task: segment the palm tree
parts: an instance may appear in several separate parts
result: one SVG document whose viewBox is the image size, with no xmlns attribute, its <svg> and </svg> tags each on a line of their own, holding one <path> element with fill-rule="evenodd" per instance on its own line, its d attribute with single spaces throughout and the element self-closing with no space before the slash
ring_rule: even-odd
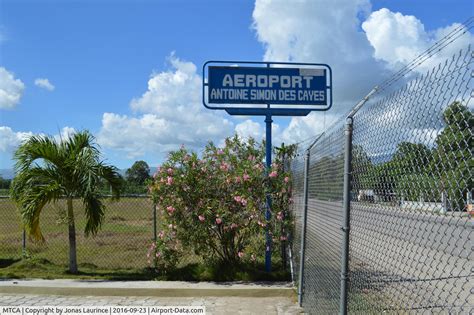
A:
<svg viewBox="0 0 474 315">
<path fill-rule="evenodd" d="M 14 155 L 16 176 L 12 183 L 11 192 L 12 199 L 16 202 L 19 208 L 25 229 L 32 239 L 38 241 L 45 241 L 40 229 L 39 221 L 40 215 L 45 205 L 51 202 L 55 202 L 59 199 L 65 197 L 67 201 L 67 210 L 69 241 L 69 272 L 77 274 L 76 243 L 76 236 L 74 220 L 73 203 L 73 198 L 80 198 L 84 206 L 86 218 L 85 235 L 96 235 L 103 221 L 105 207 L 100 198 L 98 190 L 100 183 L 104 180 L 110 184 L 112 191 L 113 198 L 119 199 L 122 180 L 115 167 L 104 164 L 100 159 L 100 154 L 94 137 L 87 131 L 82 131 L 74 134 L 57 142 L 53 137 L 43 136 L 32 136 L 17 149 Z"/>
</svg>

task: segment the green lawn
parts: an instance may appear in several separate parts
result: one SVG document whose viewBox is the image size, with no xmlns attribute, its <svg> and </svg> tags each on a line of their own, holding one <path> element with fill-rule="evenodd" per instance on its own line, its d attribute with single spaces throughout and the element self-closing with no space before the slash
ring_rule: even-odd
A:
<svg viewBox="0 0 474 315">
<path fill-rule="evenodd" d="M 85 224 L 84 212 L 80 201 L 74 200 L 75 214 L 76 218 L 78 263 L 109 269 L 138 268 L 146 268 L 146 249 L 153 239 L 152 205 L 151 200 L 147 198 L 122 198 L 119 202 L 106 201 L 107 206 L 105 220 L 103 227 L 95 237 L 84 237 L 83 231 Z M 39 259 L 43 258 L 54 264 L 67 264 L 68 245 L 67 226 L 64 216 L 66 202 L 62 200 L 54 204 L 48 205 L 43 211 L 40 221 L 40 225 L 46 240 L 46 244 L 36 244 L 27 240 L 27 250 L 34 257 Z M 15 259 L 21 257 L 22 228 L 18 213 L 13 202 L 8 199 L 0 199 L 0 259 Z"/>
<path fill-rule="evenodd" d="M 74 204 L 77 235 L 77 254 L 80 273 L 76 275 L 67 274 L 68 250 L 67 225 L 64 219 L 64 213 L 66 204 L 64 200 L 47 206 L 42 213 L 40 224 L 46 240 L 46 244 L 36 244 L 27 240 L 27 252 L 31 258 L 22 260 L 22 229 L 18 212 L 10 199 L 0 199 L 0 278 L 73 278 L 127 280 L 142 280 L 161 279 L 165 280 L 222 281 L 236 280 L 251 281 L 265 280 L 272 281 L 287 281 L 290 277 L 289 272 L 281 270 L 277 251 L 274 252 L 274 273 L 265 273 L 263 262 L 250 266 L 210 266 L 202 264 L 199 258 L 191 254 L 183 258 L 175 270 L 165 275 L 158 275 L 148 268 L 146 254 L 153 237 L 153 208 L 150 198 L 122 198 L 117 202 L 107 201 L 105 221 L 97 236 L 86 238 L 83 233 L 85 223 L 84 214 L 80 201 L 75 200 Z"/>
</svg>

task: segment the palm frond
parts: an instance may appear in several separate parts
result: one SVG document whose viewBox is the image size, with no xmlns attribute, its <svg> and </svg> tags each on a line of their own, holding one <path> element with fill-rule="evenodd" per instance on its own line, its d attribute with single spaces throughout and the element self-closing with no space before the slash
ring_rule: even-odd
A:
<svg viewBox="0 0 474 315">
<path fill-rule="evenodd" d="M 120 193 L 124 183 L 123 179 L 120 175 L 117 168 L 113 166 L 105 165 L 102 162 L 97 165 L 97 172 L 101 178 L 106 180 L 107 184 L 108 182 L 112 189 L 112 195 L 113 199 L 119 199 L 120 197 Z"/>
<path fill-rule="evenodd" d="M 100 161 L 100 153 L 92 135 L 87 131 L 82 131 L 74 134 L 58 143 L 52 137 L 38 136 L 32 137 L 19 147 L 15 154 L 17 176 L 12 183 L 11 194 L 18 205 L 26 228 L 30 235 L 35 239 L 43 239 L 39 226 L 39 218 L 41 211 L 48 202 L 53 202 L 62 196 L 69 198 L 77 197 L 83 200 L 87 221 L 85 229 L 85 235 L 96 234 L 103 221 L 105 207 L 100 200 L 97 192 L 100 182 L 104 179 L 111 185 L 114 198 L 119 198 L 122 185 L 122 180 L 116 167 L 107 165 Z"/>
<path fill-rule="evenodd" d="M 94 136 L 88 131 L 86 130 L 84 131 L 78 132 L 72 135 L 67 141 L 63 141 L 61 145 L 67 153 L 68 157 L 76 157 L 80 155 L 81 151 L 86 149 L 90 152 L 97 158 L 100 156 L 100 152 L 97 147 Z"/>
<path fill-rule="evenodd" d="M 56 142 L 53 138 L 42 136 L 32 136 L 17 149 L 14 155 L 14 160 L 16 160 L 15 167 L 16 173 L 21 173 L 28 170 L 36 160 L 41 159 L 48 163 L 60 166 L 64 159 L 64 155 Z"/>
<path fill-rule="evenodd" d="M 25 174 L 15 179 L 15 185 L 24 189 L 23 191 L 15 195 L 15 200 L 19 208 L 23 223 L 28 234 L 35 240 L 44 241 L 44 238 L 41 232 L 39 222 L 41 212 L 46 204 L 48 203 L 57 201 L 63 193 L 63 190 L 60 184 L 47 172 L 51 170 L 46 170 L 35 168 L 34 172 Z"/>
<path fill-rule="evenodd" d="M 93 235 L 97 233 L 101 226 L 103 221 L 104 215 L 104 211 L 105 207 L 97 194 L 90 194 L 83 197 L 83 202 L 85 210 L 86 218 L 86 224 L 84 232 L 86 236 Z"/>
</svg>

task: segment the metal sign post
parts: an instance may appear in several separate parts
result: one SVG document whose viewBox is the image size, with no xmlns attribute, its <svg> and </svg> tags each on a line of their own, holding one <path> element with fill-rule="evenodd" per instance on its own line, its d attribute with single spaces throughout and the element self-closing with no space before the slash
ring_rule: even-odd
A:
<svg viewBox="0 0 474 315">
<path fill-rule="evenodd" d="M 206 108 L 214 110 L 224 110 L 231 115 L 265 116 L 266 132 L 266 163 L 267 175 L 271 172 L 272 158 L 272 116 L 306 116 L 312 111 L 325 111 L 330 109 L 332 105 L 332 70 L 327 64 L 301 63 L 263 62 L 221 61 L 208 61 L 203 66 L 203 103 Z M 266 235 L 265 266 L 267 272 L 271 272 L 271 253 L 272 239 L 267 226 Z M 267 193 L 265 216 L 267 223 L 271 218 L 271 196 Z"/>
<path fill-rule="evenodd" d="M 266 127 L 266 162 L 267 176 L 271 172 L 272 158 L 272 122 L 273 122 L 271 114 L 267 114 L 265 119 Z M 271 258 L 272 238 L 269 232 L 268 224 L 267 224 L 265 233 L 266 233 L 265 261 L 265 270 L 270 273 L 271 270 Z M 271 195 L 267 192 L 266 199 L 266 203 L 265 218 L 267 222 L 271 220 Z"/>
</svg>

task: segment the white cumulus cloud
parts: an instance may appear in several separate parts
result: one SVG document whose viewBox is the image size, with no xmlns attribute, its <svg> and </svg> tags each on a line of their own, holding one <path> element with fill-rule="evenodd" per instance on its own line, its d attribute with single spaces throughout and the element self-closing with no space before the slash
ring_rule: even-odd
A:
<svg viewBox="0 0 474 315">
<path fill-rule="evenodd" d="M 14 131 L 11 127 L 7 126 L 0 126 L 0 168 L 10 168 L 12 164 L 12 160 L 14 151 L 25 141 L 30 137 L 34 135 L 43 136 L 47 134 L 41 133 L 34 133 L 30 131 Z M 54 140 L 59 141 L 67 139 L 76 132 L 74 128 L 66 126 L 60 130 L 58 134 L 53 135 Z"/>
<path fill-rule="evenodd" d="M 10 109 L 15 107 L 19 103 L 26 85 L 19 79 L 15 79 L 14 75 L 3 67 L 0 67 L 0 109 Z"/>
<path fill-rule="evenodd" d="M 398 12 L 393 12 L 385 8 L 376 11 L 372 12 L 368 18 L 362 25 L 368 40 L 374 49 L 373 55 L 376 59 L 385 61 L 390 68 L 395 69 L 407 64 L 452 31 L 458 28 L 465 28 L 461 24 L 457 23 L 431 31 L 427 31 L 421 21 L 414 16 L 408 15 L 404 15 Z M 474 42 L 474 37 L 468 31 L 466 35 L 461 37 L 437 54 L 426 63 L 417 68 L 418 71 L 423 72 L 450 57 L 461 49 Z"/>
<path fill-rule="evenodd" d="M 39 87 L 45 89 L 49 91 L 53 91 L 55 88 L 55 86 L 46 78 L 37 78 L 36 80 L 35 78 L 34 84 Z"/>
<path fill-rule="evenodd" d="M 0 152 L 12 152 L 25 140 L 34 134 L 31 132 L 17 132 L 13 131 L 10 127 L 6 126 L 0 126 Z"/>
<path fill-rule="evenodd" d="M 64 127 L 60 130 L 59 134 L 54 135 L 54 139 L 58 142 L 64 141 L 69 139 L 70 137 L 76 133 L 76 132 L 75 128 L 67 126 L 65 127 Z"/>
<path fill-rule="evenodd" d="M 372 57 L 374 50 L 368 41 L 366 35 L 360 27 L 362 20 L 369 15 L 371 6 L 369 0 L 309 1 L 256 0 L 253 15 L 253 25 L 258 39 L 265 47 L 264 59 L 272 61 L 288 61 L 318 63 L 325 63 L 331 66 L 333 73 L 333 83 L 334 99 L 333 106 L 325 116 L 321 112 L 313 113 L 306 117 L 293 117 L 288 127 L 281 132 L 281 140 L 287 143 L 300 141 L 321 132 L 331 119 L 344 113 L 369 92 L 387 73 L 383 63 L 376 60 Z"/>
<path fill-rule="evenodd" d="M 250 119 L 248 119 L 243 122 L 236 125 L 235 130 L 235 131 L 239 137 L 246 138 L 247 138 L 251 137 L 255 139 L 260 140 L 263 138 L 264 134 L 264 129 L 259 123 L 255 122 Z"/>
<path fill-rule="evenodd" d="M 176 149 L 182 144 L 197 150 L 203 147 L 210 140 L 219 143 L 224 137 L 232 135 L 234 128 L 233 123 L 220 112 L 215 112 L 205 109 L 201 100 L 202 79 L 197 73 L 197 68 L 193 63 L 180 60 L 173 53 L 169 58 L 170 70 L 152 74 L 148 82 L 148 88 L 141 96 L 132 100 L 130 104 L 133 114 L 129 115 L 122 115 L 115 113 L 104 113 L 102 119 L 102 126 L 98 136 L 99 143 L 104 147 L 125 152 L 130 159 L 149 153 L 156 154 L 162 154 L 170 150 Z"/>
<path fill-rule="evenodd" d="M 333 84 L 334 100 L 333 107 L 326 114 L 326 118 L 321 112 L 314 112 L 306 117 L 293 117 L 288 127 L 281 131 L 280 138 L 286 143 L 301 141 L 324 130 L 324 125 L 328 126 L 331 121 L 345 113 L 367 94 L 375 86 L 391 75 L 394 71 L 406 64 L 444 36 L 461 24 L 454 24 L 434 30 L 426 30 L 422 22 L 415 17 L 392 12 L 385 8 L 372 13 L 370 0 L 342 0 L 334 1 L 312 0 L 291 1 L 281 0 L 256 0 L 253 15 L 253 27 L 259 40 L 265 48 L 264 59 L 271 61 L 290 61 L 329 64 L 333 71 Z M 474 43 L 472 34 L 469 32 L 417 69 L 422 72 L 442 62 L 469 44 Z"/>
<path fill-rule="evenodd" d="M 266 131 L 264 127 L 260 124 L 250 119 L 246 119 L 246 120 L 240 123 L 235 126 L 235 133 L 240 137 L 244 139 L 250 138 L 250 137 L 255 139 L 259 141 L 265 139 L 265 135 Z M 278 146 L 281 142 L 280 140 L 281 136 L 281 132 L 280 127 L 277 123 L 273 122 L 272 125 L 272 137 L 274 141 L 273 144 Z"/>
</svg>

